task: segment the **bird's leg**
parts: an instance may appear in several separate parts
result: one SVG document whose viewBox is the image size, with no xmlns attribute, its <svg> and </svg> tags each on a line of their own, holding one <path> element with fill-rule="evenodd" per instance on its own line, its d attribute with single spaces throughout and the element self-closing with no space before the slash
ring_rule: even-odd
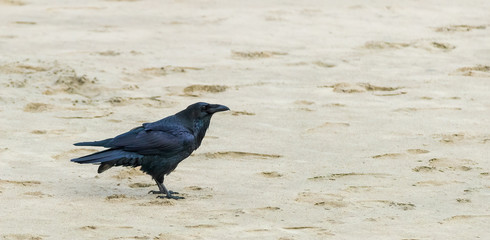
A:
<svg viewBox="0 0 490 240">
<path fill-rule="evenodd" d="M 155 181 L 157 184 L 159 188 L 159 191 L 155 191 L 153 190 L 149 191 L 149 194 L 165 194 L 165 196 L 157 196 L 157 198 L 161 198 L 178 199 L 184 199 L 184 197 L 174 196 L 171 194 L 180 194 L 177 192 L 175 192 L 167 190 L 163 183 L 163 177 L 161 177 L 161 182 L 155 179 Z"/>
</svg>

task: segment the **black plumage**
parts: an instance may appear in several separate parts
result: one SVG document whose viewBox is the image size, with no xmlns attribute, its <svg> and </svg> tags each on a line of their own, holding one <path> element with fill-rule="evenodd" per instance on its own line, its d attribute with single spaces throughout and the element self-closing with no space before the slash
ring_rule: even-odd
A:
<svg viewBox="0 0 490 240">
<path fill-rule="evenodd" d="M 213 104 L 199 102 L 189 106 L 184 110 L 155 122 L 149 123 L 145 123 L 140 126 L 118 136 L 100 141 L 75 143 L 76 146 L 96 146 L 108 148 L 107 150 L 102 151 L 78 158 L 72 159 L 71 161 L 83 164 L 88 163 L 99 164 L 98 173 L 101 173 L 114 166 L 129 166 L 134 167 L 141 166 L 142 171 L 152 176 L 159 188 L 159 191 L 150 191 L 150 193 L 163 194 L 168 198 L 181 198 L 172 195 L 173 192 L 167 190 L 163 184 L 164 176 L 172 172 L 182 160 L 186 158 L 195 150 L 199 147 L 209 126 L 211 118 L 214 113 L 229 110 L 229 108 L 223 105 Z"/>
</svg>

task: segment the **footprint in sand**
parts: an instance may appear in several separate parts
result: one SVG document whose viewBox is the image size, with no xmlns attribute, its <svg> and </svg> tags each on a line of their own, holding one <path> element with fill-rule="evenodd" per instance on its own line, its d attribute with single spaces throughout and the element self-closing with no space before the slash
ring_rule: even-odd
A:
<svg viewBox="0 0 490 240">
<path fill-rule="evenodd" d="M 19 0 L 0 0 L 0 5 L 4 5 L 17 6 L 22 6 L 27 4 L 23 1 Z"/>
<path fill-rule="evenodd" d="M 331 174 L 328 176 L 320 176 L 314 177 L 310 180 L 322 180 L 324 179 L 333 180 L 331 181 L 336 180 L 347 177 L 357 177 L 355 178 L 363 177 L 367 177 L 384 178 L 392 175 L 388 174 L 380 173 L 362 173 L 350 172 L 348 173 L 335 173 Z"/>
<path fill-rule="evenodd" d="M 129 197 L 124 194 L 113 194 L 108 196 L 104 199 L 109 202 L 123 202 L 132 200 L 136 200 L 135 199 L 134 197 Z"/>
<path fill-rule="evenodd" d="M 36 66 L 29 63 L 13 62 L 14 63 L 10 63 L 3 65 L 0 66 L 0 71 L 1 73 L 10 74 L 31 74 L 41 72 L 45 72 L 51 69 L 51 67 L 47 66 Z"/>
<path fill-rule="evenodd" d="M 275 171 L 271 171 L 269 172 L 264 172 L 258 173 L 262 176 L 268 178 L 279 178 L 283 176 L 283 175 Z"/>
<path fill-rule="evenodd" d="M 24 195 L 26 195 L 40 198 L 47 197 L 53 197 L 52 195 L 43 193 L 39 191 L 34 191 L 36 192 L 25 192 Z"/>
<path fill-rule="evenodd" d="M 366 207 L 372 207 L 377 205 L 381 205 L 383 207 L 387 206 L 390 207 L 397 208 L 405 211 L 410 210 L 414 210 L 416 206 L 412 203 L 394 202 L 395 201 L 385 200 L 366 200 L 364 201 L 359 201 L 357 202 Z"/>
<path fill-rule="evenodd" d="M 120 170 L 119 171 L 119 172 L 114 175 L 112 175 L 113 178 L 121 180 L 127 179 L 131 179 L 135 178 L 139 176 L 147 176 L 147 174 L 146 174 L 141 171 L 140 172 L 140 167 L 133 168 L 129 167 L 127 167 Z"/>
<path fill-rule="evenodd" d="M 348 83 L 342 82 L 344 83 L 337 83 L 333 85 L 321 86 L 319 87 L 329 88 L 333 88 L 333 91 L 339 93 L 353 93 L 374 92 L 381 92 L 390 91 L 390 92 L 398 90 L 402 88 L 403 87 L 385 87 L 372 85 L 369 83 Z M 398 92 L 397 94 L 393 93 L 389 96 L 394 95 L 399 95 L 407 93 L 405 92 Z M 380 95 L 383 96 L 385 95 Z"/>
<path fill-rule="evenodd" d="M 473 168 L 469 166 L 473 166 L 477 165 L 477 163 L 471 160 L 467 159 L 459 159 L 439 158 L 433 158 L 428 161 L 428 166 L 419 166 L 412 169 L 412 171 L 417 172 L 427 172 L 438 171 L 443 172 L 448 170 L 451 171 L 469 171 L 473 169 Z"/>
<path fill-rule="evenodd" d="M 398 108 L 392 111 L 397 112 L 410 112 L 427 111 L 461 111 L 462 109 L 463 108 L 455 107 L 448 107 L 430 108 L 420 108 L 409 107 L 405 108 Z"/>
<path fill-rule="evenodd" d="M 49 104 L 41 103 L 29 103 L 25 105 L 23 109 L 24 112 L 38 113 L 42 112 L 47 111 L 53 108 L 53 106 Z"/>
<path fill-rule="evenodd" d="M 450 223 L 458 223 L 456 224 L 466 223 L 471 224 L 469 223 L 476 222 L 480 223 L 483 221 L 489 221 L 490 219 L 490 215 L 486 214 L 488 215 L 455 215 L 451 217 L 442 220 L 444 221 L 440 222 L 441 224 Z"/>
<path fill-rule="evenodd" d="M 154 183 L 141 183 L 137 182 L 139 183 L 132 183 L 128 185 L 131 188 L 146 188 L 151 187 L 155 185 Z"/>
<path fill-rule="evenodd" d="M 450 26 L 439 27 L 435 28 L 435 31 L 438 32 L 468 32 L 474 30 L 482 30 L 486 29 L 486 26 L 484 25 L 448 25 Z"/>
<path fill-rule="evenodd" d="M 425 154 L 430 152 L 429 150 L 421 149 L 409 149 L 408 148 L 407 153 L 412 154 Z"/>
<path fill-rule="evenodd" d="M 293 232 L 302 231 L 311 231 L 315 232 L 316 235 L 323 236 L 334 236 L 336 235 L 332 233 L 326 229 L 321 227 L 309 226 L 289 226 L 287 227 L 283 227 L 284 230 Z M 288 238 L 284 238 L 285 239 L 290 239 Z M 283 239 L 283 238 L 279 238 L 279 239 Z"/>
<path fill-rule="evenodd" d="M 11 184 L 25 186 L 29 187 L 31 186 L 35 186 L 41 184 L 41 182 L 39 181 L 22 181 L 4 180 L 0 179 L 0 185 L 5 184 Z"/>
<path fill-rule="evenodd" d="M 184 96 L 197 97 L 198 97 L 206 93 L 218 93 L 226 91 L 229 87 L 224 85 L 192 85 L 188 86 L 183 89 L 184 95 Z"/>
<path fill-rule="evenodd" d="M 307 203 L 312 205 L 315 206 L 325 207 L 326 209 L 335 208 L 340 208 L 347 207 L 348 203 L 344 201 L 343 202 L 344 197 L 340 195 L 334 194 L 329 194 L 313 192 L 301 192 L 295 200 L 297 202 Z"/>
<path fill-rule="evenodd" d="M 114 96 L 116 97 L 112 97 L 109 99 L 105 101 L 109 103 L 113 106 L 132 106 L 136 104 L 146 106 L 146 107 L 165 108 L 175 105 L 175 103 L 173 102 L 168 102 L 164 100 L 160 100 L 161 96 L 145 97 L 124 97 Z"/>
<path fill-rule="evenodd" d="M 288 54 L 284 52 L 270 51 L 253 51 L 249 52 L 239 51 L 232 51 L 232 56 L 233 58 L 242 59 L 253 59 L 268 58 L 276 56 L 285 55 L 287 55 Z"/>
<path fill-rule="evenodd" d="M 441 51 L 446 52 L 456 48 L 453 44 L 439 42 L 422 40 L 412 42 L 408 43 L 393 42 L 377 41 L 372 41 L 366 42 L 362 48 L 372 50 L 376 50 L 399 49 L 411 47 L 412 48 L 421 49 L 429 51 Z"/>
<path fill-rule="evenodd" d="M 184 226 L 187 228 L 215 228 L 219 226 L 208 224 L 199 224 L 197 225 L 190 225 Z"/>
<path fill-rule="evenodd" d="M 438 158 L 433 158 L 429 160 L 429 166 L 440 170 L 442 169 L 445 170 L 452 170 L 457 171 L 455 170 L 464 171 L 468 171 L 472 169 L 473 168 L 468 165 L 474 166 L 478 164 L 477 163 L 471 160 L 467 159 L 458 159 Z"/>
<path fill-rule="evenodd" d="M 466 138 L 464 133 L 451 133 L 449 134 L 436 134 L 432 135 L 432 137 L 442 143 L 446 143 L 450 144 L 460 142 L 464 140 Z"/>
<path fill-rule="evenodd" d="M 1 239 L 8 240 L 41 240 L 45 237 L 50 237 L 45 235 L 40 235 L 22 234 L 9 234 L 5 235 L 0 235 L 1 237 Z"/>
<path fill-rule="evenodd" d="M 119 52 L 114 51 L 110 50 L 106 50 L 108 51 L 97 52 L 93 53 L 101 56 L 118 56 L 122 54 Z"/>
<path fill-rule="evenodd" d="M 490 77 L 490 66 L 486 65 L 475 65 L 477 66 L 469 67 L 462 67 L 457 69 L 453 74 L 456 75 L 468 76 L 475 77 Z"/>
<path fill-rule="evenodd" d="M 248 116 L 252 116 L 256 115 L 255 113 L 244 111 L 231 111 L 231 114 L 234 116 L 238 116 L 243 115 Z"/>
<path fill-rule="evenodd" d="M 155 67 L 145 68 L 140 70 L 142 73 L 151 75 L 156 76 L 162 76 L 167 75 L 173 73 L 184 73 L 190 71 L 197 71 L 202 70 L 205 68 L 195 67 L 180 66 L 176 66 L 166 65 L 168 66 L 159 67 Z"/>
<path fill-rule="evenodd" d="M 376 155 L 371 157 L 371 158 L 376 159 L 393 159 L 400 158 L 406 155 L 402 153 L 386 153 L 384 154 Z"/>
<path fill-rule="evenodd" d="M 157 200 L 153 200 L 146 202 L 142 203 L 138 203 L 134 205 L 141 206 L 173 206 L 175 205 L 177 201 L 173 199 L 155 199 Z"/>
</svg>

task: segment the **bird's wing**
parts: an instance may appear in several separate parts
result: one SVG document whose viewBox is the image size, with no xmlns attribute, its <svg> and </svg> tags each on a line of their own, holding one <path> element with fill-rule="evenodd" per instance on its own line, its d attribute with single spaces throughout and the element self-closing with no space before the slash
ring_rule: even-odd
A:
<svg viewBox="0 0 490 240">
<path fill-rule="evenodd" d="M 156 130 L 152 130 L 141 127 L 134 129 L 124 134 L 122 134 L 114 138 L 111 142 L 111 148 L 119 148 L 126 151 L 135 152 L 146 155 L 147 154 L 172 154 L 190 149 L 195 137 L 189 132 L 184 129 L 177 126 L 170 126 Z"/>
</svg>

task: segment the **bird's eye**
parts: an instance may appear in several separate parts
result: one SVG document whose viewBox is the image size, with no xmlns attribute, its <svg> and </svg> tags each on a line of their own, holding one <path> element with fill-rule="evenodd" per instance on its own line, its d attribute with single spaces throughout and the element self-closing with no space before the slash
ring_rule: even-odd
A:
<svg viewBox="0 0 490 240">
<path fill-rule="evenodd" d="M 201 111 L 206 111 L 207 109 L 207 105 L 203 105 L 202 107 L 201 105 Z"/>
</svg>

